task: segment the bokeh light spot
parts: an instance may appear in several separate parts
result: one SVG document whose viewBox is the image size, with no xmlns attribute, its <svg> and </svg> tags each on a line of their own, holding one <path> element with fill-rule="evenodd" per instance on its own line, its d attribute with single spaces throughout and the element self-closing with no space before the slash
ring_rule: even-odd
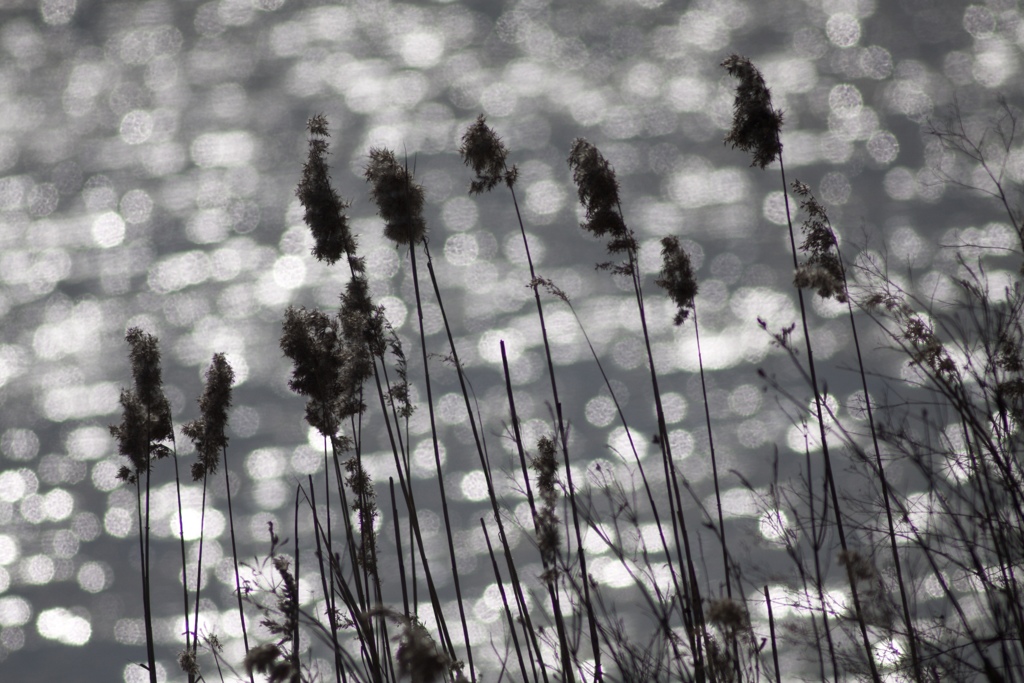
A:
<svg viewBox="0 0 1024 683">
<path fill-rule="evenodd" d="M 146 142 L 152 134 L 154 129 L 154 123 L 152 115 L 148 112 L 143 110 L 134 110 L 129 112 L 122 118 L 119 131 L 122 140 L 129 145 L 137 145 Z"/>
<path fill-rule="evenodd" d="M 400 52 L 403 59 L 409 66 L 420 68 L 427 68 L 436 65 L 441 59 L 444 53 L 444 39 L 439 35 L 432 32 L 419 31 L 410 33 L 401 39 Z"/>
<path fill-rule="evenodd" d="M 53 26 L 59 26 L 68 24 L 72 19 L 76 9 L 76 0 L 43 0 L 40 4 L 40 13 L 44 23 Z"/>
<path fill-rule="evenodd" d="M 899 143 L 896 137 L 891 133 L 887 131 L 878 131 L 867 141 L 867 151 L 874 161 L 880 164 L 888 164 L 893 162 L 899 154 Z"/>
<path fill-rule="evenodd" d="M 98 247 L 105 248 L 111 248 L 119 245 L 124 241 L 125 233 L 125 224 L 123 219 L 116 212 L 110 211 L 102 214 L 95 218 L 93 222 L 91 232 L 93 240 Z"/>
<path fill-rule="evenodd" d="M 614 403 L 610 397 L 606 396 L 598 396 L 588 401 L 585 407 L 585 416 L 588 422 L 597 427 L 606 427 L 616 418 L 616 409 Z"/>
<path fill-rule="evenodd" d="M 860 22 L 854 17 L 845 13 L 838 13 L 831 16 L 826 23 L 826 32 L 829 39 L 832 43 L 838 47 L 845 48 L 851 47 L 859 42 L 861 35 L 861 31 Z"/>
<path fill-rule="evenodd" d="M 26 461 L 34 459 L 38 453 L 40 445 L 39 440 L 34 431 L 27 429 L 13 428 L 5 431 L 0 438 L 0 452 L 10 460 L 19 461 Z"/>
<path fill-rule="evenodd" d="M 95 562 L 86 562 L 80 567 L 76 577 L 79 585 L 82 590 L 89 593 L 99 593 L 112 585 L 112 572 L 109 567 L 105 563 Z"/>
<path fill-rule="evenodd" d="M 36 624 L 39 634 L 45 638 L 58 641 L 63 644 L 73 646 L 82 646 L 89 642 L 92 634 L 92 630 L 90 621 L 64 608 L 52 608 L 42 612 L 37 616 Z"/>
</svg>

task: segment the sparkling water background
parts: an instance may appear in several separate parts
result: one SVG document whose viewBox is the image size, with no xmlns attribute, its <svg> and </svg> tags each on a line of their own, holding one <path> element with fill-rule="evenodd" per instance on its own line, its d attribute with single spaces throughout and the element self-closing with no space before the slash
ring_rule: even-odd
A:
<svg viewBox="0 0 1024 683">
<path fill-rule="evenodd" d="M 679 465 L 701 496 L 711 493 L 692 327 L 672 328 L 672 308 L 654 289 L 660 236 L 680 234 L 697 267 L 704 362 L 709 374 L 720 468 L 740 470 L 757 487 L 769 483 L 772 449 L 778 445 L 784 469 L 805 440 L 756 377 L 762 365 L 786 380 L 791 372 L 755 322 L 758 315 L 777 328 L 797 319 L 777 166 L 762 173 L 720 142 L 730 123 L 733 83 L 718 65 L 730 52 L 745 54 L 761 68 L 786 119 L 783 138 L 788 176 L 807 182 L 826 206 L 850 256 L 890 265 L 918 295 L 942 298 L 957 267 L 948 243 L 1007 245 L 1012 236 L 998 206 L 943 184 L 942 169 L 967 182 L 986 183 L 973 165 L 950 163 L 926 130 L 956 96 L 965 114 L 983 123 L 1001 94 L 1020 104 L 1024 22 L 1016 0 L 972 4 L 918 0 L 625 0 L 401 3 L 370 0 L 331 4 L 290 0 L 6 1 L 0 9 L 0 631 L 0 679 L 135 681 L 144 658 L 134 494 L 113 478 L 121 462 L 106 426 L 119 420 L 118 392 L 130 381 L 123 331 L 136 325 L 160 337 L 168 392 L 177 425 L 195 417 L 203 372 L 213 352 L 226 352 L 237 376 L 230 451 L 243 555 L 266 552 L 266 520 L 290 525 L 295 483 L 323 469 L 319 445 L 302 419 L 302 403 L 285 388 L 290 368 L 277 347 L 282 313 L 288 304 L 334 308 L 345 273 L 315 262 L 294 190 L 305 155 L 305 120 L 321 112 L 331 121 L 333 175 L 368 263 L 372 293 L 407 342 L 415 395 L 424 393 L 407 256 L 385 241 L 361 175 L 370 146 L 388 145 L 407 158 L 427 192 L 430 242 L 457 345 L 481 403 L 492 453 L 510 453 L 499 435 L 507 411 L 497 341 L 504 338 L 528 435 L 545 429 L 546 377 L 521 241 L 507 193 L 468 198 L 469 173 L 455 152 L 462 133 L 481 111 L 504 138 L 520 171 L 520 195 L 537 269 L 571 296 L 639 432 L 656 429 L 629 285 L 593 269 L 604 247 L 581 231 L 566 155 L 576 135 L 596 143 L 618 172 L 626 221 L 639 235 L 656 356 Z M 438 362 L 432 369 L 444 450 L 476 634 L 501 630 L 477 521 L 488 509 L 453 371 Z M 582 480 L 586 465 L 629 447 L 569 311 L 551 302 L 546 310 Z M 173 472 L 163 462 L 154 475 L 153 516 L 158 654 L 170 680 L 181 626 Z M 241 654 L 224 514 L 207 511 L 203 613 L 237 664 Z M 812 333 L 820 359 L 840 366 L 850 349 L 840 311 L 816 302 Z M 774 527 L 734 477 L 724 482 L 733 526 L 770 547 Z M 412 420 L 416 485 L 428 502 L 436 489 L 425 406 Z M 371 411 L 365 422 L 366 463 L 379 483 L 393 470 L 380 418 Z M 630 583 L 597 541 L 592 572 L 609 588 Z M 437 305 L 425 305 L 429 350 L 447 354 Z M 186 537 L 198 538 L 199 486 L 184 488 Z M 1024 181 L 1024 154 L 1018 146 L 1007 161 L 1007 180 Z M 832 379 L 842 415 L 854 385 L 842 373 Z M 879 373 L 901 373 L 894 357 L 874 360 Z M 213 485 L 213 505 L 224 510 L 223 482 Z M 989 276 L 1008 280 L 1007 264 L 995 264 Z M 188 461 L 191 447 L 180 439 L 177 453 Z M 510 508 L 521 501 L 507 485 Z"/>
</svg>

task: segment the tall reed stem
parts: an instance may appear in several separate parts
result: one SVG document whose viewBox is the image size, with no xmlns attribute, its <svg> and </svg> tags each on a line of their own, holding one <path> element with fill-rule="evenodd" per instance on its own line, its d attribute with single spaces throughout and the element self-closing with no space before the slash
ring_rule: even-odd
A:
<svg viewBox="0 0 1024 683">
<path fill-rule="evenodd" d="M 802 328 L 807 356 L 807 364 L 810 375 L 815 404 L 815 409 L 825 469 L 826 482 L 830 493 L 835 514 L 837 531 L 844 556 L 849 551 L 837 489 L 835 484 L 822 405 L 823 399 L 819 390 L 805 303 L 802 289 L 797 289 Z M 881 682 L 861 605 L 856 579 L 849 563 L 847 563 L 847 576 L 850 587 L 855 613 L 872 679 L 876 683 Z M 783 188 L 789 238 L 795 271 L 799 265 L 784 165 L 780 141 L 778 158 Z"/>
<path fill-rule="evenodd" d="M 468 623 L 465 612 L 452 532 L 452 527 L 440 457 L 439 441 L 434 412 L 431 384 L 423 318 L 423 313 L 418 276 L 415 245 L 410 245 L 409 252 L 415 292 L 425 383 L 427 395 L 427 403 L 434 456 L 446 534 L 456 596 L 470 670 L 471 682 L 476 680 L 471 643 L 469 637 Z"/>
</svg>

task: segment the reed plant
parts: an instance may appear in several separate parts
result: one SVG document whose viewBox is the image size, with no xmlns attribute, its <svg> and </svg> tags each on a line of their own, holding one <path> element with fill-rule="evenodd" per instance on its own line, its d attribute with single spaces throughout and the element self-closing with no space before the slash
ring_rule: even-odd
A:
<svg viewBox="0 0 1024 683">
<path fill-rule="evenodd" d="M 505 340 L 499 344 L 506 398 L 504 434 L 512 457 L 489 447 L 487 428 L 442 297 L 424 211 L 427 194 L 408 164 L 388 148 L 370 149 L 364 174 L 385 235 L 408 262 L 415 303 L 423 405 L 414 405 L 404 341 L 372 298 L 368 271 L 329 172 L 329 124 L 323 115 L 310 118 L 308 156 L 297 191 L 318 261 L 348 266 L 337 312 L 290 306 L 284 313 L 280 349 L 293 365 L 289 388 L 306 400 L 305 419 L 323 440 L 323 475 L 296 482 L 290 540 L 271 525 L 269 554 L 239 573 L 225 437 L 233 374 L 223 354 L 213 356 L 200 406 L 201 417 L 181 427 L 199 455 L 191 474 L 207 490 L 209 477 L 224 468 L 239 623 L 246 653 L 243 663 L 224 660 L 217 634 L 199 632 L 203 536 L 197 541 L 197 567 L 188 567 L 181 529 L 184 647 L 179 661 L 190 682 L 214 678 L 199 666 L 205 649 L 218 674 L 289 683 L 318 680 L 353 681 L 664 681 L 729 682 L 805 678 L 875 681 L 1024 681 L 1024 476 L 1020 469 L 1024 409 L 1024 223 L 1005 186 L 1019 114 L 1005 102 L 987 137 L 975 137 L 958 112 L 931 130 L 949 151 L 983 173 L 984 187 L 1004 208 L 1017 240 L 996 254 L 958 244 L 951 300 L 924 300 L 878 262 L 845 254 L 825 208 L 805 183 L 786 180 L 783 118 L 759 69 L 735 54 L 721 64 L 737 80 L 733 124 L 724 142 L 751 155 L 753 167 L 779 169 L 800 320 L 758 320 L 768 343 L 790 360 L 804 384 L 786 384 L 768 367 L 758 373 L 807 436 L 803 464 L 793 476 L 759 487 L 735 470 L 723 471 L 714 445 L 721 426 L 709 396 L 697 318 L 700 290 L 690 256 L 675 235 L 663 238 L 658 285 L 675 305 L 674 325 L 694 327 L 707 449 L 714 494 L 707 500 L 681 469 L 661 392 L 679 379 L 657 366 L 640 241 L 624 215 L 614 167 L 595 144 L 579 137 L 566 158 L 581 206 L 582 230 L 604 240 L 611 260 L 596 264 L 630 290 L 647 368 L 656 433 L 640 437 L 644 415 L 630 414 L 568 294 L 536 268 L 516 190 L 519 174 L 506 145 L 482 115 L 466 129 L 459 153 L 474 175 L 467 188 L 472 196 L 506 186 L 527 257 L 521 283 L 533 292 L 548 379 L 550 419 L 543 434 L 528 436 L 520 419 Z M 127 335 L 134 386 L 122 392 L 123 421 L 111 430 L 128 462 L 119 476 L 136 491 L 148 676 L 157 681 L 150 578 L 149 504 L 155 459 L 177 458 L 169 404 L 162 394 L 157 339 L 134 327 Z M 545 311 L 566 306 L 576 322 L 628 438 L 628 451 L 594 462 L 573 443 Z M 470 439 L 486 488 L 488 513 L 464 527 L 452 511 L 434 388 L 438 373 L 455 371 Z M 812 295 L 845 307 L 856 358 L 859 404 L 840 410 L 814 353 Z M 479 521 L 502 618 L 488 635 L 475 626 L 457 546 Z M 726 520 L 725 481 L 751 490 L 777 535 L 788 569 L 767 569 L 743 552 L 753 530 Z M 428 489 L 413 474 L 410 421 L 414 409 L 425 409 L 436 479 Z M 374 429 L 386 435 L 395 467 L 389 482 L 374 481 L 364 461 L 368 412 Z M 865 323 L 902 364 L 903 377 L 887 377 L 876 353 L 861 345 Z M 595 546 L 629 578 L 625 592 L 613 591 L 593 574 Z M 430 347 L 424 313 L 430 295 L 446 334 L 441 348 Z M 424 528 L 423 514 L 439 506 L 444 547 L 438 554 Z M 999 281 L 990 272 L 997 260 L 1017 259 L 1018 270 Z M 661 458 L 645 459 L 640 438 L 652 440 Z M 979 177 L 952 165 L 951 182 Z M 511 512 L 517 496 L 526 503 L 528 517 Z M 516 547 L 514 534 L 526 535 L 530 548 Z M 797 208 L 805 217 L 797 246 Z M 449 579 L 455 599 L 442 600 Z"/>
</svg>

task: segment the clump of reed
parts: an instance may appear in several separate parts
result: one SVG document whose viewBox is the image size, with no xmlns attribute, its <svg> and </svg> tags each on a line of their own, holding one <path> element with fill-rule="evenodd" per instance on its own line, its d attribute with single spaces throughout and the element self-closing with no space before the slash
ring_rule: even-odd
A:
<svg viewBox="0 0 1024 683">
<path fill-rule="evenodd" d="M 1020 576 L 1024 543 L 1024 481 L 1020 469 L 1024 404 L 1024 289 L 1019 277 L 1004 291 L 991 291 L 982 256 L 960 257 L 959 297 L 951 303 L 922 301 L 876 266 L 844 256 L 824 205 L 799 180 L 788 184 L 783 163 L 783 118 L 760 71 L 748 60 L 733 54 L 721 64 L 737 81 L 733 126 L 724 142 L 752 156 L 752 167 L 779 169 L 785 203 L 800 321 L 758 320 L 771 342 L 791 361 L 806 384 L 794 390 L 763 369 L 759 374 L 808 428 L 808 445 L 799 475 L 759 489 L 735 471 L 721 473 L 714 444 L 719 425 L 709 402 L 698 327 L 699 288 L 689 256 L 676 236 L 662 239 L 662 270 L 654 282 L 675 304 L 674 325 L 694 327 L 707 444 L 712 479 L 715 508 L 709 509 L 674 457 L 661 392 L 670 378 L 655 363 L 638 239 L 623 212 L 614 166 L 592 142 L 575 139 L 567 159 L 583 213 L 582 230 L 604 241 L 613 260 L 596 265 L 625 282 L 635 302 L 637 334 L 644 348 L 660 458 L 641 458 L 637 434 L 569 296 L 536 270 L 516 192 L 518 173 L 505 144 L 482 116 L 467 128 L 459 153 L 473 173 L 470 195 L 507 188 L 523 241 L 550 387 L 548 431 L 531 443 L 521 427 L 505 344 L 500 342 L 512 459 L 506 463 L 488 449 L 484 424 L 445 309 L 423 212 L 426 194 L 413 173 L 390 149 L 370 149 L 365 175 L 386 236 L 408 259 L 416 312 L 425 405 L 413 406 L 403 343 L 370 295 L 369 276 L 329 173 L 329 126 L 323 115 L 309 119 L 309 154 L 297 192 L 314 239 L 312 256 L 329 264 L 346 261 L 349 277 L 335 312 L 292 306 L 285 311 L 280 347 L 293 366 L 289 387 L 306 400 L 305 419 L 323 438 L 324 476 L 296 483 L 291 555 L 271 525 L 269 555 L 240 580 L 224 432 L 231 400 L 232 371 L 223 354 L 213 355 L 197 419 L 180 429 L 197 447 L 192 479 L 203 482 L 224 469 L 238 611 L 247 654 L 243 662 L 224 662 L 216 634 L 199 634 L 199 581 L 191 611 L 184 536 L 181 541 L 184 625 L 181 666 L 191 682 L 210 678 L 200 670 L 200 635 L 219 673 L 239 667 L 251 681 L 438 681 L 483 681 L 480 652 L 499 651 L 503 676 L 525 681 L 780 681 L 802 661 L 822 680 L 1019 680 L 1024 669 L 1024 601 Z M 435 356 L 445 357 L 456 375 L 490 510 L 479 520 L 501 606 L 502 631 L 484 639 L 473 626 L 455 542 L 463 529 L 451 512 L 431 373 Z M 136 490 L 149 680 L 156 681 L 149 560 L 149 493 L 154 459 L 177 459 L 169 405 L 161 391 L 158 341 L 134 327 L 127 334 L 134 385 L 122 393 L 123 423 L 111 428 L 128 463 L 119 476 Z M 578 324 L 630 442 L 619 472 L 593 465 L 583 483 L 573 479 L 585 454 L 574 451 L 545 316 L 545 305 L 567 306 Z M 817 362 L 804 290 L 846 306 L 863 401 L 861 421 L 839 417 Z M 782 597 L 768 588 L 780 578 L 744 561 L 732 536 L 749 532 L 726 524 L 721 484 L 726 475 L 758 494 L 768 518 L 780 522 L 780 545 L 792 565 Z M 1004 104 L 997 148 L 970 137 L 958 115 L 932 130 L 942 143 L 986 169 L 1020 241 L 1008 253 L 1024 254 L 1024 224 L 1005 198 L 1002 170 L 1013 141 L 1017 112 Z M 905 396 L 876 405 L 869 390 L 900 391 L 897 380 L 877 377 L 857 332 L 865 322 L 876 327 L 917 378 Z M 409 422 L 414 408 L 427 410 L 437 492 L 413 482 Z M 396 476 L 375 483 L 364 465 L 363 419 L 369 409 L 390 443 Z M 599 540 L 633 582 L 626 600 L 593 577 L 589 536 Z M 526 520 L 515 520 L 495 478 L 510 468 L 530 512 Z M 431 295 L 442 316 L 446 347 L 430 351 L 424 324 L 424 300 Z M 436 499 L 445 547 L 431 548 L 419 517 Z M 308 609 L 300 570 L 308 562 L 315 568 L 319 599 Z M 510 527 L 521 522 L 533 544 L 525 550 L 512 547 Z M 394 553 L 384 558 L 377 523 L 391 526 Z M 804 215 L 802 246 L 797 247 L 793 197 Z M 776 610 L 801 612 L 806 621 L 776 623 Z M 451 579 L 455 601 L 443 602 L 441 589 Z M 913 471 L 894 487 L 887 471 Z M 249 642 L 256 613 L 261 635 Z M 202 577 L 202 536 L 195 573 Z M 316 667 L 313 652 L 330 665 Z"/>
</svg>

